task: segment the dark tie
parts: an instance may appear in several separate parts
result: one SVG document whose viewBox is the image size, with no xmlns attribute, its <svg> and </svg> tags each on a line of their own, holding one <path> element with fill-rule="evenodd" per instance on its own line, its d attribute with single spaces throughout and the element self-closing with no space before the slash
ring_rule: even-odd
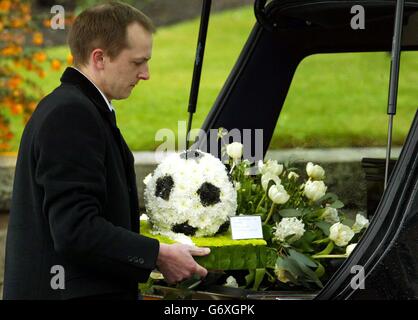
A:
<svg viewBox="0 0 418 320">
<path fill-rule="evenodd" d="M 115 126 L 113 127 L 117 127 L 115 112 L 114 110 L 110 111 L 109 110 L 108 114 L 111 124 Z"/>
</svg>

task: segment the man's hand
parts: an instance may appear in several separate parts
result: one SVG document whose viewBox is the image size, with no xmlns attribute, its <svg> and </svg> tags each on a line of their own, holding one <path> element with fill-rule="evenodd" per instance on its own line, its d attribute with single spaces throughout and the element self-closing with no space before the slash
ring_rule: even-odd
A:
<svg viewBox="0 0 418 320">
<path fill-rule="evenodd" d="M 157 266 L 159 270 L 164 276 L 165 280 L 170 284 L 182 281 L 183 280 L 189 278 L 195 274 L 205 277 L 207 274 L 207 270 L 195 262 L 192 256 L 203 256 L 210 253 L 210 248 L 203 248 L 182 244 L 173 244 L 169 245 L 165 244 L 160 244 L 160 250 L 157 259 Z"/>
</svg>

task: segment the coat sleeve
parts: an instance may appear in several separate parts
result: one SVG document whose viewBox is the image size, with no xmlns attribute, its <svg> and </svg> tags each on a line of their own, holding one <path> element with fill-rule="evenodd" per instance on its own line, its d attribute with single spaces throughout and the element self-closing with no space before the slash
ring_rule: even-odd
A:
<svg viewBox="0 0 418 320">
<path fill-rule="evenodd" d="M 39 130 L 37 137 L 37 147 L 36 182 L 44 189 L 44 201 L 42 205 L 43 213 L 48 222 L 55 250 L 59 253 L 98 272 L 138 281 L 143 281 L 147 279 L 151 270 L 155 267 L 157 257 L 159 250 L 159 242 L 114 225 L 101 216 L 107 196 L 106 189 L 105 142 L 103 133 L 93 114 L 86 106 L 57 106 L 46 118 Z"/>
</svg>

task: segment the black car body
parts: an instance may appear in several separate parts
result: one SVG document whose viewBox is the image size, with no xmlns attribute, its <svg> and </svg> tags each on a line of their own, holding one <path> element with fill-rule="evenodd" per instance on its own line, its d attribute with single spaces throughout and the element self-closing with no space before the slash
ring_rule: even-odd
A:
<svg viewBox="0 0 418 320">
<path fill-rule="evenodd" d="M 267 150 L 284 103 L 297 66 L 306 56 L 321 53 L 364 52 L 391 52 L 396 1 L 342 1 L 294 0 L 292 1 L 271 1 L 261 10 L 256 11 L 258 20 L 237 62 L 219 95 L 202 128 L 205 132 L 222 127 L 228 130 L 236 128 L 240 130 L 263 128 L 263 149 L 264 155 Z M 412 124 L 401 153 L 390 178 L 389 182 L 367 231 L 354 251 L 317 295 L 315 299 L 418 299 L 418 117 L 416 116 Z M 418 0 L 405 2 L 402 50 L 418 50 Z M 367 28 L 357 31 L 351 27 L 350 22 L 353 15 L 350 10 L 355 5 L 360 5 L 365 8 Z M 355 282 L 359 266 L 364 273 L 365 283 L 356 286 Z M 258 112 L 254 112 L 254 105 L 259 106 Z M 263 4 L 267 1 L 257 1 Z"/>
</svg>

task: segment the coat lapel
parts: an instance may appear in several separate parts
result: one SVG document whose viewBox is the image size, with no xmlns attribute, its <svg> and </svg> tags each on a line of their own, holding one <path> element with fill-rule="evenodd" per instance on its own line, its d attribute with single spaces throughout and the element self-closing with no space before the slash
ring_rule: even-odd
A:
<svg viewBox="0 0 418 320">
<path fill-rule="evenodd" d="M 61 83 L 68 83 L 76 86 L 95 104 L 99 111 L 103 114 L 110 114 L 110 111 L 108 107 L 106 102 L 101 94 L 92 82 L 82 74 L 74 68 L 68 67 L 64 72 L 61 78 Z"/>
</svg>

